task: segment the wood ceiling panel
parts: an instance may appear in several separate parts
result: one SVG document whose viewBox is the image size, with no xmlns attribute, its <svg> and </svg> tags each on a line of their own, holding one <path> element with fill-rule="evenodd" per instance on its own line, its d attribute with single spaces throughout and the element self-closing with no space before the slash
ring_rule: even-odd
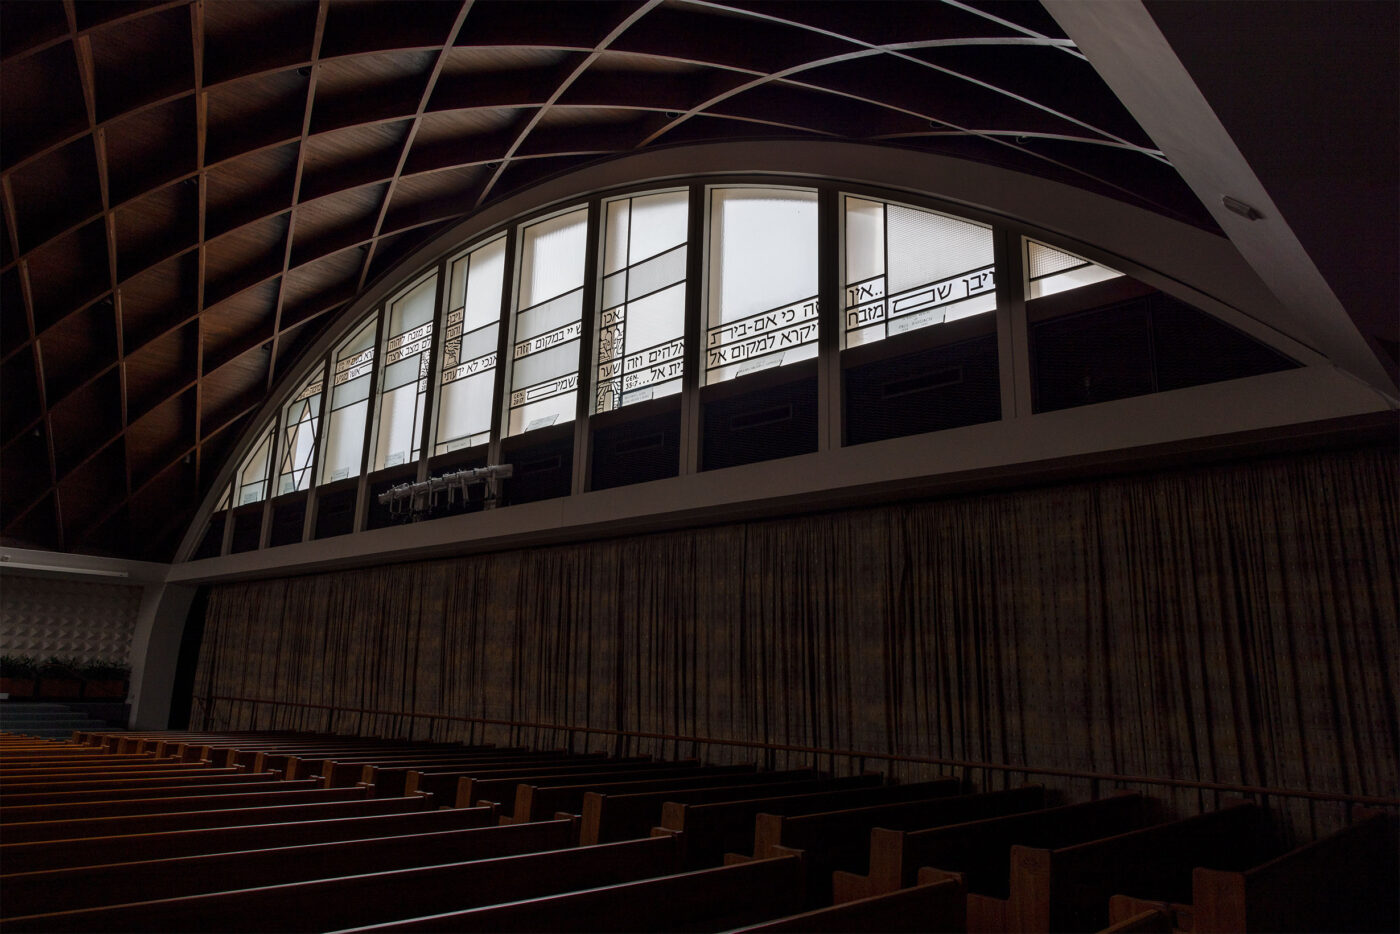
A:
<svg viewBox="0 0 1400 934">
<path fill-rule="evenodd" d="M 198 281 L 198 257 L 191 252 L 146 269 L 121 284 L 123 337 L 125 350 L 128 354 L 196 313 Z"/>
<path fill-rule="evenodd" d="M 124 441 L 119 437 L 104 447 L 70 474 L 60 479 L 58 487 L 59 499 L 62 506 L 63 533 L 65 540 L 74 542 L 116 504 L 123 504 L 126 495 Z"/>
<path fill-rule="evenodd" d="M 194 446 L 196 391 L 192 388 L 178 396 L 168 399 L 130 424 L 126 433 L 128 465 L 131 472 L 133 485 L 139 488 L 173 463 L 182 459 L 183 455 Z"/>
<path fill-rule="evenodd" d="M 159 337 L 124 358 L 129 421 L 137 420 L 147 412 L 163 403 L 183 387 L 191 386 L 198 378 L 198 355 L 199 322 L 193 321 Z"/>
<path fill-rule="evenodd" d="M 237 417 L 260 400 L 264 394 L 267 371 L 271 353 L 269 344 L 265 344 L 235 358 L 212 372 L 207 372 L 201 382 L 200 418 L 203 431 L 213 430 Z"/>
<path fill-rule="evenodd" d="M 530 109 L 503 107 L 484 108 L 424 114 L 403 172 L 408 175 L 466 164 L 499 160 L 504 156 L 534 111 Z"/>
<path fill-rule="evenodd" d="M 299 147 L 299 143 L 289 143 L 282 146 L 259 150 L 217 164 L 206 171 L 206 236 L 211 239 L 257 219 L 275 214 L 287 208 L 291 202 Z"/>
<path fill-rule="evenodd" d="M 40 334 L 74 309 L 90 303 L 110 288 L 105 224 L 100 220 L 96 220 L 77 230 L 51 241 L 29 255 L 29 265 L 36 329 Z"/>
<path fill-rule="evenodd" d="M 76 388 L 118 360 L 115 317 L 110 300 L 103 300 L 65 318 L 44 333 L 38 342 L 46 395 L 49 405 L 53 406 Z"/>
<path fill-rule="evenodd" d="M 350 249 L 325 257 L 290 271 L 287 276 L 284 291 L 284 318 L 291 322 L 301 322 L 311 312 L 319 312 L 354 295 L 364 258 L 363 249 Z"/>
<path fill-rule="evenodd" d="M 0 406 L 0 444 L 6 444 L 42 417 L 43 411 L 40 398 L 35 351 L 33 347 L 28 347 L 0 361 L 0 393 L 3 393 L 4 404 Z"/>
<path fill-rule="evenodd" d="M 193 172 L 196 167 L 195 101 L 191 96 L 139 112 L 114 122 L 105 132 L 110 181 L 111 203 L 116 205 L 141 193 Z"/>
<path fill-rule="evenodd" d="M 299 205 L 295 213 L 295 235 L 290 266 L 295 268 L 317 258 L 371 239 L 388 184 L 376 184 L 341 192 Z"/>
<path fill-rule="evenodd" d="M 657 10 L 629 29 L 611 45 L 619 51 L 653 54 L 750 70 L 757 73 L 770 73 L 806 62 L 854 51 L 858 46 L 836 37 L 718 9 L 714 10 L 670 4 Z"/>
<path fill-rule="evenodd" d="M 367 279 L 367 285 L 376 281 L 382 276 L 392 270 L 393 266 L 423 243 L 427 242 L 451 223 L 451 220 L 445 222 L 420 226 L 401 234 L 383 236 L 378 241 Z"/>
<path fill-rule="evenodd" d="M 317 14 L 317 3 L 312 0 L 240 0 L 205 4 L 204 11 L 205 51 L 205 82 L 210 85 L 258 72 L 297 66 L 310 59 L 313 33 Z"/>
<path fill-rule="evenodd" d="M 483 0 L 473 5 L 456 42 L 457 46 L 534 46 L 593 49 L 620 23 L 637 9 L 637 3 L 599 0 L 585 4 L 559 4 L 541 0 Z"/>
<path fill-rule="evenodd" d="M 206 93 L 208 129 L 207 162 L 214 164 L 300 135 L 309 82 L 295 67 L 236 80 L 210 88 Z"/>
<path fill-rule="evenodd" d="M 147 481 L 142 488 L 134 489 L 130 505 L 131 534 L 141 560 L 167 562 L 171 560 L 188 523 L 184 517 L 197 508 L 199 492 L 193 457 L 188 464 L 181 458 Z"/>
<path fill-rule="evenodd" d="M 403 177 L 397 186 L 384 225 L 386 230 L 393 231 L 420 224 L 426 221 L 458 216 L 470 211 L 491 173 L 483 166 L 469 166 L 460 168 Z"/>
<path fill-rule="evenodd" d="M 4 526 L 4 534 L 7 540 L 39 549 L 62 550 L 64 543 L 61 537 L 55 494 L 49 493 L 38 504 L 31 507 L 22 515 L 7 521 Z"/>
<path fill-rule="evenodd" d="M 121 393 L 120 378 L 115 368 L 51 406 L 50 415 L 54 440 L 55 466 L 60 480 L 107 443 L 122 430 Z"/>
<path fill-rule="evenodd" d="M 20 272 L 18 268 L 12 268 L 0 273 L 0 356 L 7 355 L 26 342 L 31 336 L 25 308 Z"/>
<path fill-rule="evenodd" d="M 437 55 L 430 50 L 358 55 L 324 61 L 318 66 L 315 104 L 312 117 L 312 129 L 314 133 L 414 114 Z"/>
<path fill-rule="evenodd" d="M 306 141 L 303 158 L 304 166 L 301 200 L 308 201 L 345 189 L 390 178 L 397 167 L 411 120 L 348 128 L 312 136 Z"/>
<path fill-rule="evenodd" d="M 4 62 L 4 80 L 0 82 L 0 112 L 3 116 L 5 146 L 0 147 L 0 167 L 7 169 L 40 151 L 88 129 L 88 120 L 75 53 L 71 42 L 65 41 L 17 60 Z"/>
<path fill-rule="evenodd" d="M 260 220 L 236 229 L 208 243 L 206 249 L 206 307 L 210 307 L 243 289 L 281 272 L 289 217 L 285 214 Z"/>
<path fill-rule="evenodd" d="M 198 183 L 192 178 L 162 188 L 128 202 L 114 212 L 119 280 L 125 279 L 162 260 L 195 245 L 198 237 Z"/>
<path fill-rule="evenodd" d="M 68 25 L 62 6 L 54 3 L 20 3 L 7 10 L 5 16 L 5 28 L 0 31 L 0 56 L 6 59 L 66 35 L 68 31 Z"/>
<path fill-rule="evenodd" d="M 404 48 L 439 46 L 445 41 L 448 31 L 460 8 L 458 3 L 441 2 L 416 5 L 412 15 L 406 15 L 402 4 L 393 0 L 335 0 L 329 7 L 323 44 L 323 56 L 338 56 Z"/>
<path fill-rule="evenodd" d="M 943 3 L 929 3 L 924 0 L 881 0 L 876 15 L 868 0 L 825 0 L 796 9 L 792 3 L 772 0 L 743 3 L 745 11 L 786 21 L 799 21 L 805 25 L 874 45 L 904 42 L 915 37 L 950 39 L 996 36 L 1019 37 L 1023 32 L 971 9 Z M 1039 10 L 1039 4 L 1009 3 L 999 5 L 1004 9 L 1019 6 L 1034 6 Z M 1002 13 L 990 11 L 994 17 L 1002 17 Z"/>
<path fill-rule="evenodd" d="M 98 121 L 104 122 L 132 109 L 186 90 L 193 85 L 194 66 L 190 16 L 187 7 L 175 6 L 98 29 L 90 34 Z"/>
<path fill-rule="evenodd" d="M 328 313 L 319 316 L 305 323 L 286 328 L 279 334 L 275 355 L 274 385 L 285 377 L 288 370 L 300 362 L 301 355 L 325 330 L 334 316 Z"/>
<path fill-rule="evenodd" d="M 12 534 L 8 526 L 18 518 L 24 509 L 31 506 L 50 489 L 48 449 L 42 426 L 36 426 L 8 443 L 0 453 L 0 482 L 6 493 L 0 501 L 0 527 L 7 535 Z"/>
<path fill-rule="evenodd" d="M 11 180 L 20 252 L 27 252 L 65 231 L 101 213 L 103 207 L 93 136 L 85 135 L 75 141 L 25 165 L 13 173 Z"/>
<path fill-rule="evenodd" d="M 200 318 L 201 337 L 204 355 L 204 368 L 206 372 L 216 369 L 225 362 L 272 338 L 276 313 L 278 281 L 274 279 L 246 289 L 208 308 Z"/>
</svg>

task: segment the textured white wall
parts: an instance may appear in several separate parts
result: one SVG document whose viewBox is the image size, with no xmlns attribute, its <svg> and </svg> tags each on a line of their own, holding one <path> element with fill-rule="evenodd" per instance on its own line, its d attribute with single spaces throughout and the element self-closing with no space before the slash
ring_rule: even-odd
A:
<svg viewBox="0 0 1400 934">
<path fill-rule="evenodd" d="M 0 582 L 0 650 L 7 654 L 30 654 L 42 659 L 52 655 L 63 657 L 75 656 L 83 660 L 100 658 L 130 662 L 132 642 L 143 590 L 141 585 L 90 582 L 47 577 L 7 574 Z"/>
</svg>

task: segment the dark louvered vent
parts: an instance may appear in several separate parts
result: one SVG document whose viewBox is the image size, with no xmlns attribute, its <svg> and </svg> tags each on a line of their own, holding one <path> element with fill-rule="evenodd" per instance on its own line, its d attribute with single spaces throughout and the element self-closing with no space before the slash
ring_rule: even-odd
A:
<svg viewBox="0 0 1400 934">
<path fill-rule="evenodd" d="M 707 403 L 703 413 L 702 469 L 714 469 L 813 452 L 817 449 L 817 381 L 813 378 L 760 389 Z"/>
<path fill-rule="evenodd" d="M 227 517 L 226 511 L 215 514 L 211 517 L 206 531 L 194 553 L 193 557 L 195 560 L 220 556 L 222 549 L 222 543 Z"/>
<path fill-rule="evenodd" d="M 678 411 L 670 411 L 642 419 L 595 430 L 592 442 L 592 465 L 591 488 L 597 490 L 677 476 L 679 467 L 679 448 L 680 420 Z"/>
<path fill-rule="evenodd" d="M 259 502 L 233 510 L 234 525 L 230 549 L 231 553 L 239 553 L 255 550 L 259 547 L 263 515 L 263 504 Z"/>
<path fill-rule="evenodd" d="M 282 545 L 299 543 L 303 540 L 304 524 L 306 512 L 306 493 L 295 493 L 273 501 L 269 544 L 274 547 Z"/>
<path fill-rule="evenodd" d="M 1001 400 L 996 336 L 987 336 L 853 367 L 845 373 L 847 444 L 857 444 L 996 420 L 1000 417 Z"/>
<path fill-rule="evenodd" d="M 345 481 L 346 485 L 338 489 L 329 488 L 319 496 L 316 516 L 315 537 L 320 539 L 353 532 L 357 481 Z"/>
<path fill-rule="evenodd" d="M 573 447 L 572 424 L 563 436 L 515 448 L 505 459 L 513 465 L 513 476 L 504 482 L 504 499 L 507 504 L 518 504 L 570 495 L 572 484 L 572 461 Z"/>
</svg>

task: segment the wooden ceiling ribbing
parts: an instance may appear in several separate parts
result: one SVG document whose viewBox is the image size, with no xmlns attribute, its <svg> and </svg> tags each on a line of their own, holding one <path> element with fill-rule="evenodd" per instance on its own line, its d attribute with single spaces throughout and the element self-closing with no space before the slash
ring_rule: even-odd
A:
<svg viewBox="0 0 1400 934">
<path fill-rule="evenodd" d="M 0 191 L 6 228 L 0 240 L 0 483 L 0 532 L 9 543 L 167 561 L 244 423 L 299 354 L 355 295 L 441 228 L 546 176 L 645 147 L 739 138 L 836 138 L 872 142 L 985 161 L 1076 185 L 1207 227 L 1209 216 L 1038 3 L 964 3 L 939 0 L 715 3 L 692 0 L 402 2 L 263 0 L 134 2 L 0 2 Z"/>
</svg>

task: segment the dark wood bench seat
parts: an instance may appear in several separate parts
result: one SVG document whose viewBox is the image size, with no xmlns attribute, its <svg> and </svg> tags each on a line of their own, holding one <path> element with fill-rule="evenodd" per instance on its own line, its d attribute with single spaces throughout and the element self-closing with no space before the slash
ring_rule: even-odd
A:
<svg viewBox="0 0 1400 934">
<path fill-rule="evenodd" d="M 609 766 L 624 769 L 658 764 L 649 757 L 610 758 L 601 752 L 566 756 L 543 756 L 474 762 L 367 762 L 358 765 L 358 773 L 351 773 L 348 765 L 344 773 L 337 771 L 334 780 L 339 783 L 359 781 L 375 786 L 375 795 L 398 795 L 413 790 L 433 791 L 449 801 L 455 800 L 456 786 L 455 781 L 445 780 L 435 788 L 410 786 L 410 776 L 417 771 L 426 776 L 452 773 L 458 775 L 479 770 L 569 768 L 589 768 Z"/>
<path fill-rule="evenodd" d="M 656 824 L 663 830 L 684 833 L 685 866 L 712 865 L 721 861 L 725 852 L 742 849 L 754 838 L 757 814 L 764 813 L 792 815 L 846 808 L 898 803 L 957 795 L 962 783 L 954 778 L 901 785 L 886 785 L 878 774 L 843 787 L 777 796 L 765 794 L 753 798 L 709 801 L 699 798 L 666 801 L 660 807 L 650 808 L 648 799 L 633 796 L 589 795 L 585 800 L 581 833 L 582 842 L 599 842 L 648 833 Z"/>
<path fill-rule="evenodd" d="M 274 804 L 281 805 L 364 799 L 363 789 L 323 789 L 310 779 L 289 782 L 279 781 L 251 787 L 238 787 L 230 794 L 211 794 L 201 790 L 182 796 L 167 797 L 159 796 L 41 804 L 13 807 L 8 804 L 0 810 L 0 820 L 7 838 L 13 829 L 22 835 L 24 828 L 36 823 L 80 821 L 90 819 L 139 815 L 151 815 L 218 808 L 255 808 Z"/>
<path fill-rule="evenodd" d="M 1146 910 L 1156 909 L 1168 915 L 1177 929 L 1219 932 L 1329 931 L 1400 931 L 1400 897 L 1397 893 L 1397 881 L 1400 877 L 1400 827 L 1394 814 L 1357 808 L 1351 826 L 1240 872 L 1198 867 L 1192 872 L 1190 904 L 1138 898 L 1117 893 L 1110 899 L 1109 922 L 1117 925 Z"/>
<path fill-rule="evenodd" d="M 720 931 L 795 911 L 800 875 L 797 859 L 789 857 L 748 863 L 741 866 L 718 867 L 504 903 L 479 908 L 350 929 L 339 934 L 398 931 L 525 932 L 623 932 Z"/>
<path fill-rule="evenodd" d="M 60 820 L 7 825 L 0 846 L 0 855 L 4 854 L 9 846 L 21 843 L 121 835 L 203 827 L 233 826 L 254 823 L 312 819 L 316 816 L 333 817 L 401 812 L 401 801 L 415 804 L 420 808 L 430 806 L 431 800 L 425 796 L 416 798 L 334 800 L 300 804 L 279 804 L 256 807 L 222 808 L 183 812 L 105 817 L 66 821 Z M 336 792 L 356 792 L 364 789 L 335 789 Z"/>
<path fill-rule="evenodd" d="M 164 772 L 149 772 L 128 774 L 96 773 L 84 773 L 46 778 L 36 777 L 25 781 L 0 784 L 0 791 L 7 795 L 11 793 L 34 793 L 50 790 L 56 791 L 132 787 L 160 787 L 164 785 L 211 781 L 236 781 L 255 774 L 240 768 L 188 768 Z"/>
<path fill-rule="evenodd" d="M 161 784 L 142 783 L 75 790 L 57 790 L 45 792 L 28 792 L 16 794 L 6 790 L 3 796 L 4 809 L 34 805 L 114 801 L 127 799 L 246 793 L 275 782 L 279 788 L 286 784 L 276 772 L 264 773 L 244 773 L 218 777 L 221 781 L 203 782 L 193 780 L 177 783 L 165 782 Z M 289 787 L 319 787 L 319 783 L 311 782 Z"/>
<path fill-rule="evenodd" d="M 830 781 L 813 770 L 798 770 L 775 772 L 731 772 L 725 767 L 711 767 L 705 770 L 647 778 L 635 776 L 618 781 L 599 781 L 587 779 L 574 783 L 521 783 L 517 785 L 513 810 L 509 819 L 518 822 L 543 819 L 561 812 L 577 815 L 582 812 L 584 795 L 590 792 L 606 794 L 669 793 L 691 789 L 724 788 L 721 797 L 739 788 L 750 790 L 772 786 L 774 793 L 805 787 L 818 790 L 809 783 Z"/>
<path fill-rule="evenodd" d="M 341 754 L 334 756 L 296 756 L 288 762 L 288 777 L 317 776 L 333 781 L 330 786 L 352 784 L 363 780 L 363 770 L 367 767 L 441 767 L 459 764 L 468 765 L 479 762 L 500 762 L 537 761 L 557 754 L 510 749 L 468 753 L 394 754 Z"/>
<path fill-rule="evenodd" d="M 480 791 L 484 783 L 498 781 L 491 789 L 493 802 L 505 796 L 513 803 L 514 785 L 520 780 L 577 774 L 596 775 L 602 773 L 633 774 L 640 772 L 662 772 L 698 768 L 702 763 L 694 759 L 659 762 L 645 759 L 640 761 L 592 760 L 580 763 L 565 761 L 553 763 L 533 763 L 480 770 L 452 768 L 442 772 L 431 768 L 413 770 L 405 778 L 404 792 L 425 791 L 439 796 L 443 802 L 465 807 L 464 801 L 473 804 L 485 797 Z M 753 772 L 756 767 L 749 765 L 744 767 Z"/>
<path fill-rule="evenodd" d="M 391 921 L 403 917 L 407 911 L 435 914 L 559 893 L 572 888 L 606 886 L 673 872 L 676 848 L 671 839 L 657 838 L 407 869 L 383 871 L 328 879 L 11 918 L 6 927 L 21 931 L 249 932 L 254 931 L 317 932 Z"/>
<path fill-rule="evenodd" d="M 265 823 L 254 821 L 239 824 L 11 845 L 0 844 L 0 866 L 7 872 L 79 867 L 346 840 L 496 826 L 496 812 L 490 807 L 463 809 L 429 809 L 423 798 L 413 797 L 378 802 L 373 806 L 386 812 L 346 815 L 343 805 L 318 805 L 309 807 L 310 815 L 302 819 L 288 817 Z M 342 809 L 339 815 L 331 809 Z"/>
<path fill-rule="evenodd" d="M 1267 813 L 1253 804 L 1241 803 L 1212 812 L 1071 845 L 1052 848 L 1017 844 L 1010 849 L 1011 873 L 1006 917 L 1007 929 L 1025 932 L 1098 930 L 1108 924 L 1109 900 L 1115 893 L 1174 902 L 1190 900 L 1193 868 L 1200 866 L 1223 869 L 1246 868 L 1264 861 L 1265 854 L 1278 852 L 1268 825 Z"/>
<path fill-rule="evenodd" d="M 924 883 L 892 892 L 809 911 L 733 930 L 728 934 L 757 934 L 761 932 L 810 932 L 814 934 L 841 934 L 854 931 L 901 932 L 923 934 L 927 932 L 962 932 L 967 930 L 965 913 L 966 901 L 964 890 L 956 880 L 944 879 L 936 882 Z"/>
<path fill-rule="evenodd" d="M 389 870 L 442 864 L 567 848 L 576 845 L 575 832 L 570 821 L 550 821 L 516 826 L 483 827 L 257 849 L 74 868 L 0 875 L 5 895 L 0 911 L 5 918 L 51 911 L 56 907 L 71 910 Z"/>
<path fill-rule="evenodd" d="M 196 763 L 173 760 L 108 764 L 102 763 L 85 766 L 73 766 L 18 768 L 0 774 L 0 787 L 15 782 L 41 780 L 48 777 L 59 779 L 65 776 L 75 778 L 91 775 L 109 775 L 118 776 L 148 773 L 176 772 L 209 767 L 207 763 Z"/>
</svg>

